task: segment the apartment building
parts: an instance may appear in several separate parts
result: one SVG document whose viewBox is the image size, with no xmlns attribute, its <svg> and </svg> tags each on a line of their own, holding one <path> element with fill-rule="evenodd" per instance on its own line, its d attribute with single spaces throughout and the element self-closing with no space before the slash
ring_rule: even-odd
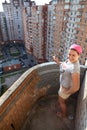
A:
<svg viewBox="0 0 87 130">
<path fill-rule="evenodd" d="M 55 55 L 57 55 L 59 59 L 64 59 L 64 54 L 63 56 L 64 48 L 64 37 L 62 37 L 62 34 L 64 34 L 63 29 L 65 29 L 65 27 L 66 27 L 64 23 L 65 21 L 64 22 L 64 17 L 66 17 L 64 13 L 65 13 L 65 8 L 64 10 L 65 4 L 64 0 L 62 0 L 58 2 L 59 3 L 55 5 L 55 19 L 54 34 L 54 49 Z"/>
<path fill-rule="evenodd" d="M 54 46 L 56 54 L 58 53 L 58 55 L 62 60 L 67 59 L 67 55 L 69 47 L 71 44 L 76 43 L 81 45 L 83 49 L 83 53 L 80 58 L 80 62 L 81 64 L 85 64 L 85 60 L 87 59 L 87 35 L 86 37 L 87 30 L 86 32 L 87 28 L 87 24 L 86 19 L 87 19 L 86 15 L 87 11 L 87 1 L 85 0 L 76 0 L 78 1 L 74 0 L 70 1 L 71 0 L 62 0 L 64 1 L 59 1 L 57 5 L 56 6 L 56 18 L 55 20 L 57 21 L 55 25 L 55 32 L 54 39 L 55 43 L 54 41 Z M 62 4 L 62 8 L 61 6 Z M 58 12 L 57 10 L 58 8 Z M 57 20 L 58 18 L 58 22 Z M 61 28 L 61 30 L 59 29 Z M 58 35 L 59 33 L 59 37 Z M 60 36 L 60 40 L 59 38 Z M 60 30 L 60 33 L 59 31 Z"/>
<path fill-rule="evenodd" d="M 25 21 L 22 23 L 26 23 L 24 25 L 24 33 L 25 45 L 28 53 L 32 54 L 36 59 L 38 63 L 41 63 L 46 61 L 46 41 L 47 33 L 46 35 L 47 29 L 47 8 L 48 6 L 46 5 L 42 6 L 38 6 L 34 5 L 31 7 L 27 7 L 27 8 L 23 10 L 23 16 L 26 18 L 22 20 Z"/>
<path fill-rule="evenodd" d="M 47 22 L 46 24 L 47 20 L 47 6 L 45 5 L 43 6 L 37 6 L 32 8 L 32 32 L 33 40 L 32 38 L 33 48 L 33 54 L 36 58 L 39 63 L 47 61 L 46 60 L 46 55 L 45 57 L 46 51 L 46 34 L 47 30 L 46 32 L 47 28 Z"/>
<path fill-rule="evenodd" d="M 5 13 L 4 12 L 0 12 L 0 28 L 1 32 L 0 30 L 1 34 L 0 32 L 1 36 L 1 40 L 0 41 L 4 42 L 3 41 L 5 42 L 6 40 L 7 42 L 8 38 L 7 25 L 6 20 Z"/>
<path fill-rule="evenodd" d="M 7 3 L 7 2 L 6 0 L 3 4 L 3 8 L 5 13 L 7 25 L 8 37 L 10 41 L 14 41 L 19 40 L 17 41 L 23 40 L 23 29 L 22 16 L 21 11 L 22 13 L 22 9 L 20 5 L 20 0 L 11 0 L 11 3 Z"/>
<path fill-rule="evenodd" d="M 2 32 L 1 27 L 1 20 L 0 21 L 0 45 L 3 40 Z M 0 18 L 1 18 L 1 14 L 0 13 Z"/>
<path fill-rule="evenodd" d="M 76 42 L 81 45 L 83 49 L 83 53 L 82 53 L 80 61 L 81 61 L 81 64 L 85 64 L 85 62 L 87 59 L 87 1 L 85 0 L 80 0 L 79 3 L 80 7 L 79 5 L 78 12 L 79 12 L 77 18 L 78 16 L 79 22 L 78 21 L 77 26 L 76 31 L 77 29 L 76 38 Z"/>
<path fill-rule="evenodd" d="M 32 54 L 32 51 L 33 51 L 33 46 L 32 46 L 32 15 L 31 14 L 32 14 L 32 11 L 31 11 L 32 10 L 32 7 L 34 5 L 36 4 L 31 2 L 29 3 L 24 4 L 26 5 L 25 7 L 24 6 L 22 11 L 22 19 L 23 19 L 24 41 L 25 43 L 26 50 L 29 54 Z M 34 4 L 32 5 L 32 4 Z M 32 5 L 32 6 L 31 5 Z"/>
<path fill-rule="evenodd" d="M 85 63 L 86 55 L 86 47 L 86 43 L 82 44 L 76 39 L 79 39 L 78 35 L 78 29 L 82 29 L 80 27 L 82 23 L 82 22 L 79 21 L 83 21 L 84 17 L 79 17 L 82 12 L 81 13 L 82 8 L 86 11 L 86 7 L 84 7 L 84 5 L 86 1 L 81 2 L 81 0 L 52 0 L 48 6 L 47 4 L 47 8 L 48 8 L 46 13 L 47 13 L 43 19 L 42 14 L 43 14 L 42 7 L 43 6 L 35 6 L 31 8 L 31 14 L 32 14 L 30 18 L 28 16 L 27 20 L 29 21 L 29 25 L 27 22 L 26 33 L 28 31 L 28 32 L 26 36 L 27 37 L 26 47 L 28 50 L 28 52 L 34 55 L 38 61 L 41 59 L 45 59 L 48 61 L 52 61 L 52 57 L 54 54 L 58 56 L 61 60 L 63 60 L 67 59 L 67 56 L 68 50 L 71 44 L 76 43 L 81 45 L 85 51 L 83 56 L 81 56 L 80 61 L 83 65 Z M 43 26 L 43 22 L 40 21 L 45 21 L 45 23 Z M 42 60 L 43 63 L 46 60 Z M 46 26 L 44 28 L 44 25 L 48 25 Z M 86 21 L 85 24 L 84 26 L 86 26 Z M 44 30 L 44 36 L 43 33 L 42 33 Z M 85 30 L 84 34 L 85 36 L 85 32 L 86 32 Z M 45 42 L 43 42 L 44 40 L 45 38 Z M 28 29 L 27 31 L 27 27 Z M 79 31 L 80 33 L 80 30 Z"/>
<path fill-rule="evenodd" d="M 67 21 L 67 13 L 69 10 L 69 4 L 70 4 L 69 0 L 68 1 L 62 0 L 53 0 L 50 4 L 52 5 L 48 5 L 48 24 L 46 25 L 48 25 L 47 29 L 48 27 L 47 34 L 47 57 L 48 61 L 52 61 L 52 57 L 53 55 L 57 55 L 60 59 L 64 59 L 65 58 L 64 51 L 66 44 L 66 31 L 67 25 L 66 27 Z"/>
<path fill-rule="evenodd" d="M 7 25 L 8 36 L 9 40 L 24 40 L 25 42 L 26 49 L 28 53 L 33 55 L 36 59 L 38 63 L 40 63 L 48 61 L 52 61 L 52 57 L 54 54 L 58 56 L 61 60 L 63 60 L 67 59 L 67 56 L 68 50 L 71 44 L 76 43 L 81 45 L 83 49 L 83 53 L 81 56 L 80 60 L 81 64 L 85 64 L 85 61 L 87 57 L 87 35 L 86 37 L 87 29 L 87 21 L 86 23 L 87 15 L 87 4 L 86 0 L 53 0 L 47 5 L 37 6 L 35 2 L 34 1 L 26 0 L 10 0 L 10 4 L 5 1 L 3 4 Z"/>
<path fill-rule="evenodd" d="M 47 16 L 48 14 L 47 25 L 47 37 L 46 50 L 46 57 L 48 61 L 51 61 L 52 60 L 52 56 L 54 53 L 54 35 L 53 31 L 54 33 L 55 19 L 55 5 L 49 5 L 48 8 L 48 12 Z"/>
<path fill-rule="evenodd" d="M 74 43 L 76 43 L 75 36 L 76 36 L 76 32 L 77 32 L 75 28 L 77 27 L 77 24 L 79 21 L 78 17 L 77 19 L 78 11 L 77 11 L 79 7 L 79 0 L 75 1 L 76 0 L 72 0 L 71 2 L 68 0 L 69 1 L 65 1 L 66 5 L 66 7 L 69 7 L 67 9 L 69 10 L 65 13 L 67 14 L 66 21 L 67 19 L 65 30 L 64 32 L 65 36 L 64 34 L 65 39 L 64 43 L 65 41 L 64 45 L 65 43 L 64 57 L 67 58 L 67 51 L 70 45 Z"/>
</svg>

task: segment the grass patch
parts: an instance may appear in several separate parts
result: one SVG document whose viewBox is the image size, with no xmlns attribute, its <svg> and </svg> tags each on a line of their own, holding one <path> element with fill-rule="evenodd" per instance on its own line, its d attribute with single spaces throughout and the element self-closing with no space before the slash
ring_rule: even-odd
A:
<svg viewBox="0 0 87 130">
<path fill-rule="evenodd" d="M 2 85 L 5 81 L 5 78 L 3 77 L 1 77 L 1 83 Z"/>
<path fill-rule="evenodd" d="M 11 56 L 16 57 L 14 56 L 19 56 L 20 54 L 20 52 L 15 52 L 17 53 L 10 53 Z"/>
<path fill-rule="evenodd" d="M 0 55 L 0 60 L 2 60 L 4 58 L 3 55 Z"/>
</svg>

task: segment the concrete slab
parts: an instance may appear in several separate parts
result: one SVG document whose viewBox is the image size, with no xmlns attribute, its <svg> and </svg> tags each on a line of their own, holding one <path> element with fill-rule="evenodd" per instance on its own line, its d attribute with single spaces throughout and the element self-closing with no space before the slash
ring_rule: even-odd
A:
<svg viewBox="0 0 87 130">
<path fill-rule="evenodd" d="M 52 96 L 43 98 L 38 101 L 32 110 L 31 113 L 25 123 L 22 129 L 23 130 L 74 130 L 74 119 L 72 120 L 68 118 L 63 119 L 58 117 L 57 117 L 56 113 L 56 109 L 55 105 L 57 101 L 57 94 L 56 96 Z M 68 112 L 69 110 L 68 114 L 71 115 L 73 115 L 74 117 L 75 113 L 75 104 L 76 106 L 75 102 L 76 103 L 74 99 L 69 99 L 67 103 L 68 107 Z"/>
</svg>

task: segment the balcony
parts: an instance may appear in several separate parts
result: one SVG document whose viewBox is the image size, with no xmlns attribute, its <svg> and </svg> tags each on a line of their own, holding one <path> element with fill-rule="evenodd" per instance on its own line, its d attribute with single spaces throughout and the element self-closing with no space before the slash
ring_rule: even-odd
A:
<svg viewBox="0 0 87 130">
<path fill-rule="evenodd" d="M 66 0 L 64 4 L 66 5 L 70 5 L 72 3 L 68 1 L 68 3 Z"/>
<path fill-rule="evenodd" d="M 83 8 L 79 8 L 78 11 L 82 13 L 83 12 Z"/>
<path fill-rule="evenodd" d="M 81 18 L 83 16 L 79 14 L 78 16 L 77 14 L 77 18 Z"/>
<path fill-rule="evenodd" d="M 86 4 L 86 0 L 83 1 L 83 0 L 78 3 L 81 5 L 85 5 Z"/>
<path fill-rule="evenodd" d="M 66 9 L 64 9 L 64 13 L 67 12 L 71 11 L 70 10 L 70 8 Z"/>
<path fill-rule="evenodd" d="M 86 89 L 87 81 L 87 74 L 86 70 L 87 68 L 85 66 L 81 66 L 81 82 L 80 87 L 81 85 L 80 91 L 74 95 L 70 98 L 68 103 L 71 107 L 69 110 L 70 114 L 72 114 L 74 109 L 76 110 L 75 117 L 75 119 L 67 122 L 65 120 L 61 119 L 56 116 L 55 105 L 57 101 L 57 92 L 59 88 L 59 67 L 56 63 L 52 62 L 47 62 L 49 63 L 45 63 L 37 65 L 26 71 L 0 98 L 0 130 L 47 130 L 57 130 L 55 129 L 64 130 L 85 130 L 87 127 L 87 122 L 86 124 L 87 118 L 87 110 L 86 106 L 87 102 L 87 87 Z M 73 105 L 77 106 L 77 109 L 76 107 L 72 107 Z M 71 101 L 75 101 L 73 102 L 71 104 Z"/>
</svg>

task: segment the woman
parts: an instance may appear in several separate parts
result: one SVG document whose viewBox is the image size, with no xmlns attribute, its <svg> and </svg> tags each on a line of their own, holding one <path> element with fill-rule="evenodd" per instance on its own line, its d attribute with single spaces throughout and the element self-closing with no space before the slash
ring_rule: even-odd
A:
<svg viewBox="0 0 87 130">
<path fill-rule="evenodd" d="M 81 52 L 82 54 L 82 49 L 80 45 L 74 44 L 72 45 L 71 46 L 68 53 L 68 60 L 64 62 L 60 62 L 56 56 L 53 56 L 53 60 L 58 64 L 60 65 L 60 88 L 58 92 L 58 100 L 61 110 L 61 112 L 57 112 L 57 116 L 64 117 L 68 116 L 67 115 L 67 110 L 66 101 L 69 97 L 70 96 L 79 90 L 80 86 L 80 68 L 79 59 Z"/>
</svg>

